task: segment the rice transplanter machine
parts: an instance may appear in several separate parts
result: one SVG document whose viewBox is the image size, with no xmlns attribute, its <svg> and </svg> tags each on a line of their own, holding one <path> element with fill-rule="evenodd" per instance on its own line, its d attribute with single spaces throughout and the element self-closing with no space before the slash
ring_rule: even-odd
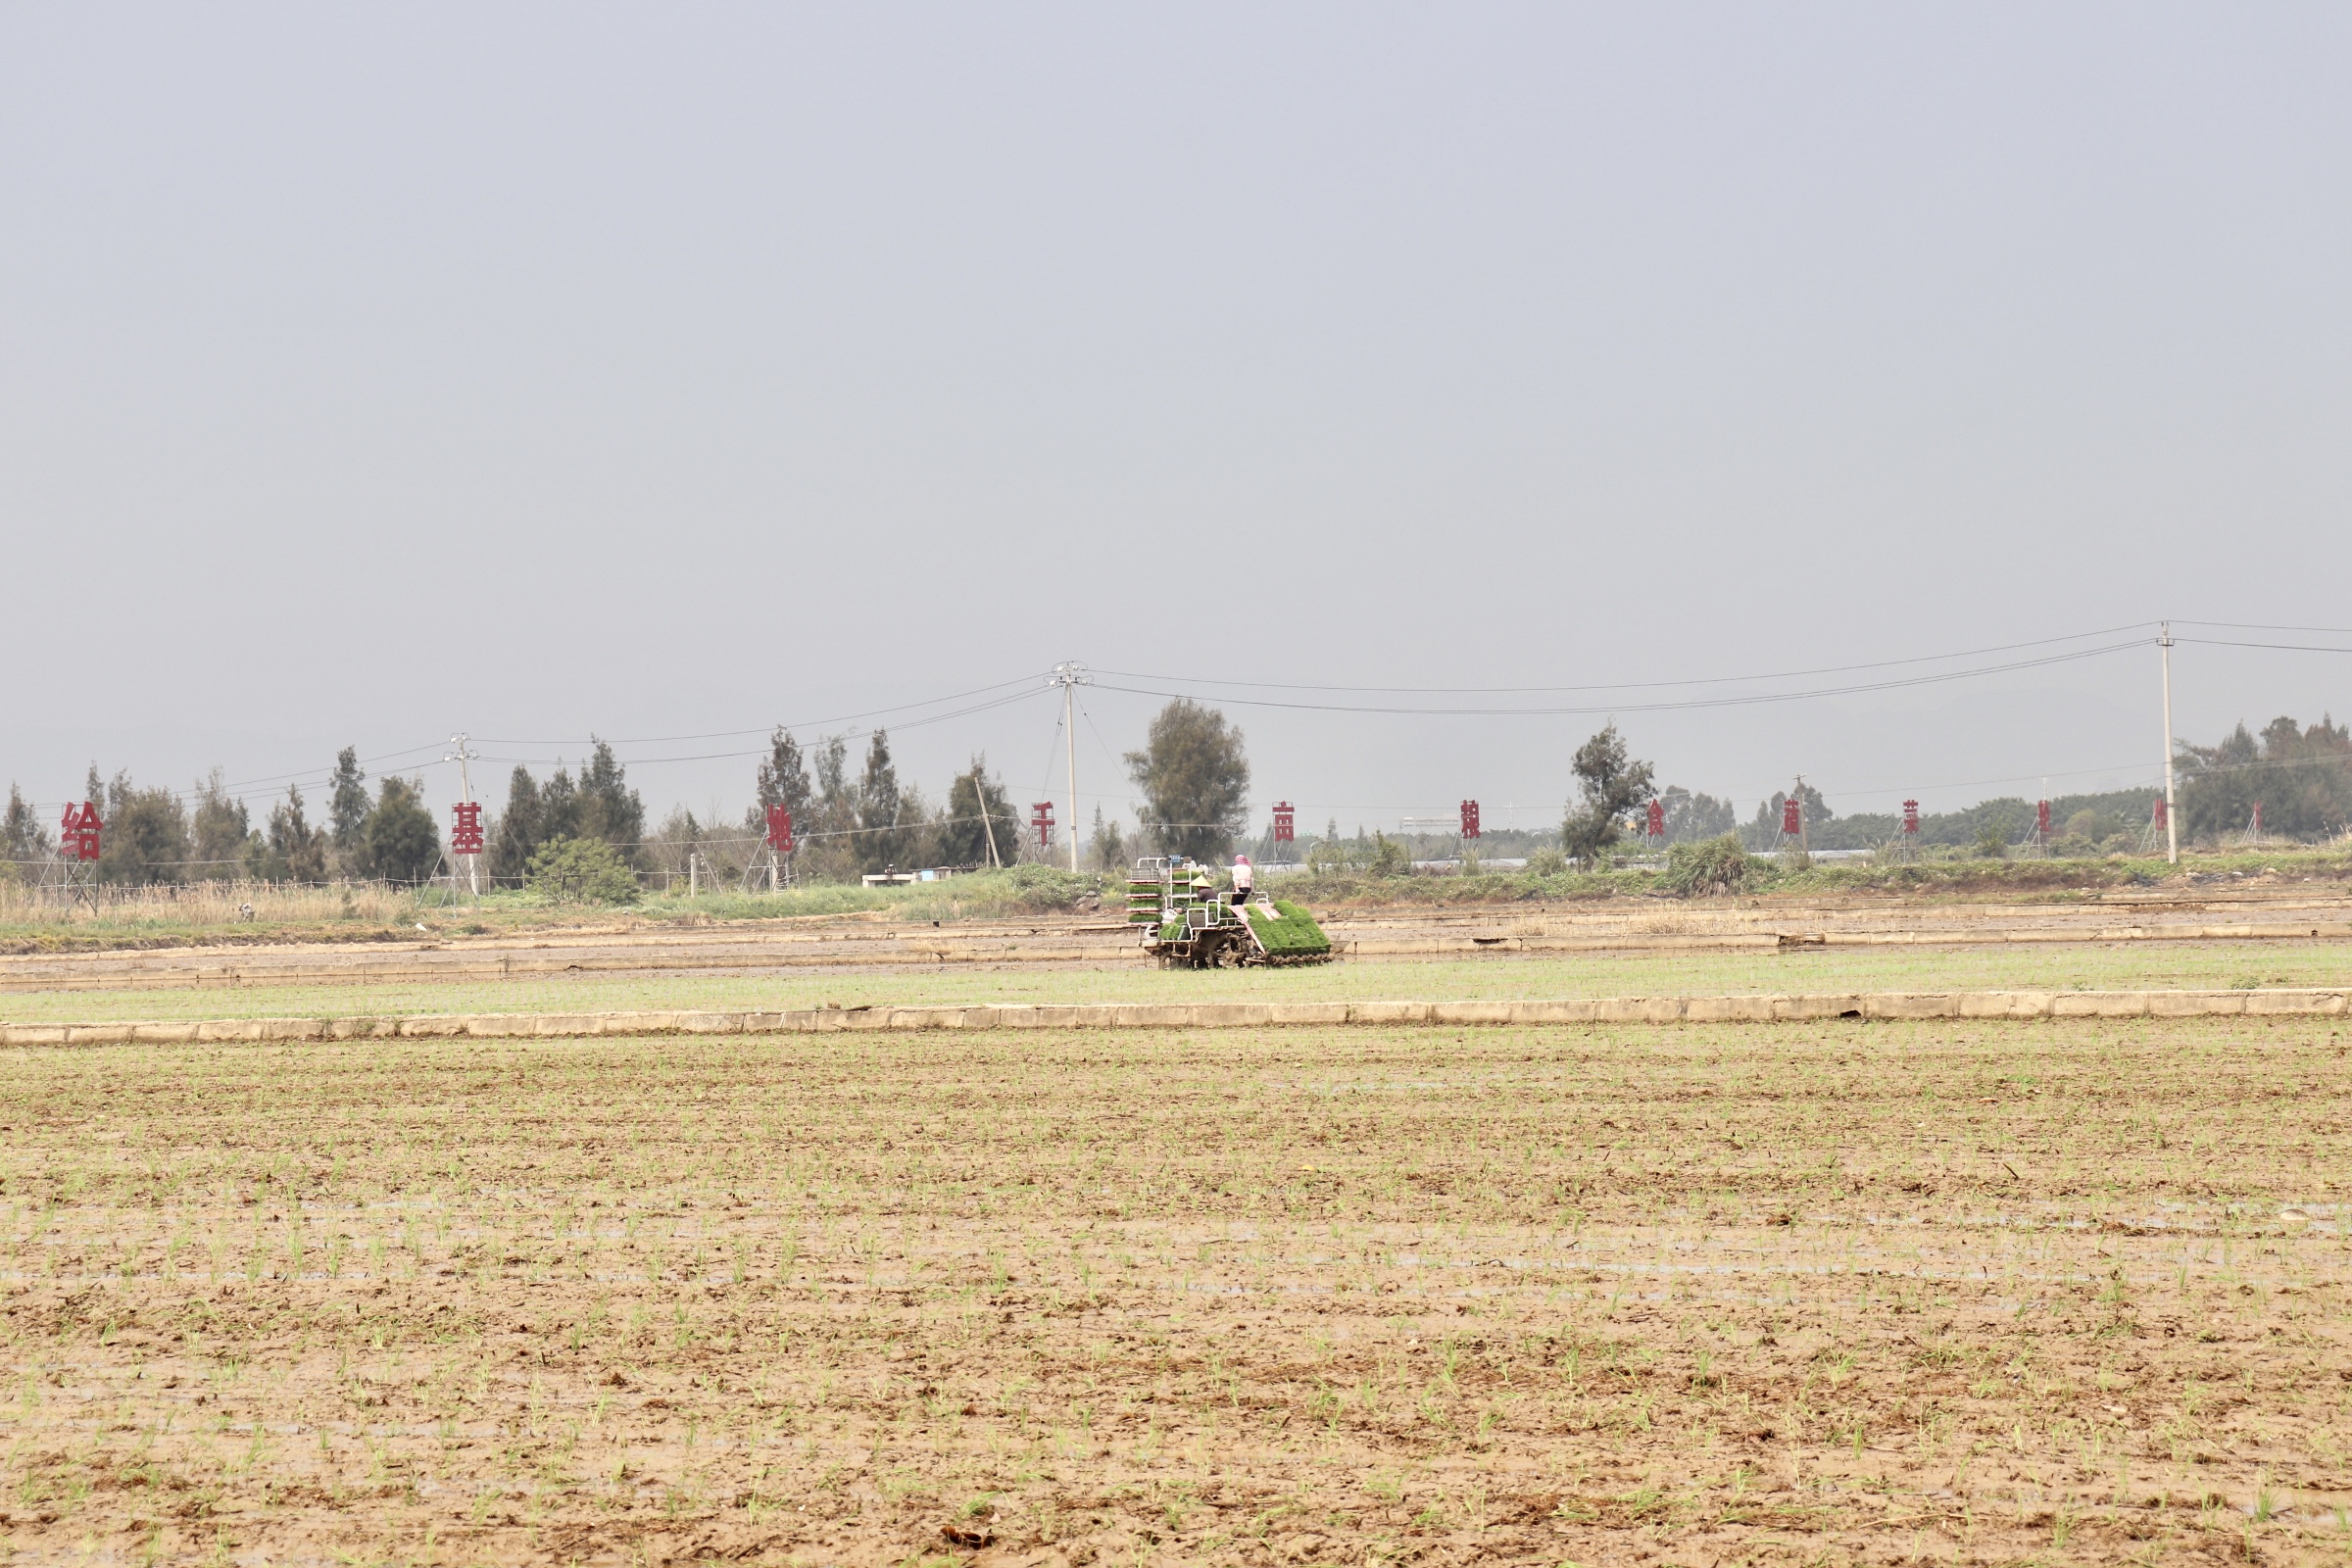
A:
<svg viewBox="0 0 2352 1568">
<path fill-rule="evenodd" d="M 1331 943 L 1305 908 L 1259 892 L 1244 901 L 1214 886 L 1215 868 L 1182 856 L 1138 858 L 1131 870 L 1128 887 L 1128 922 L 1141 931 L 1144 949 L 1169 967 L 1206 967 L 1324 962 L 1332 958 Z"/>
</svg>

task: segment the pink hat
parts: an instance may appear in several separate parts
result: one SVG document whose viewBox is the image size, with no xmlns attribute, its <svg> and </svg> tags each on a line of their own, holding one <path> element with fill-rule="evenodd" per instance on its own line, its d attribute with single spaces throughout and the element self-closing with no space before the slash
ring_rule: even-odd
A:
<svg viewBox="0 0 2352 1568">
<path fill-rule="evenodd" d="M 1251 863 L 1248 856 L 1236 856 L 1234 863 L 1237 865 L 1248 865 Z"/>
</svg>

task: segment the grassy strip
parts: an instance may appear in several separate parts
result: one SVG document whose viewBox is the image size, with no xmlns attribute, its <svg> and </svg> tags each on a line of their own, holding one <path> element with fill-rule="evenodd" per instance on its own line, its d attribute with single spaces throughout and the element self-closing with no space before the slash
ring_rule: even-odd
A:
<svg viewBox="0 0 2352 1568">
<path fill-rule="evenodd" d="M 1163 970 L 1135 950 L 1127 966 L 986 966 L 738 974 L 580 974 L 495 980 L 414 980 L 369 984 L 264 984 L 162 990 L 19 992 L 0 994 L 0 1020 L 17 1023 L 266 1016 L 342 1017 L 411 1013 L 608 1011 L 662 1008 L 772 1010 L 811 1006 L 1165 1002 L 1507 1001 L 1585 997 L 1939 990 L 2108 990 L 2328 987 L 2352 981 L 2352 944 L 2300 940 L 2276 942 L 1825 949 L 1350 960 L 1309 967 Z"/>
</svg>

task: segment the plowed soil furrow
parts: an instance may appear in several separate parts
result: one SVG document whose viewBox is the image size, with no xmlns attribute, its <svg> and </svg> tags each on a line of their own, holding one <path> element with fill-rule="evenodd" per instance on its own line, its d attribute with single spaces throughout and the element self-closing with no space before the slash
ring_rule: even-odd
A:
<svg viewBox="0 0 2352 1568">
<path fill-rule="evenodd" d="M 2328 1020 L 2178 1021 L 998 1034 L 193 1046 L 0 1054 L 1 1540 L 28 1560 L 1308 1562 L 2340 1561 L 2352 1498 L 2344 1040 Z"/>
</svg>

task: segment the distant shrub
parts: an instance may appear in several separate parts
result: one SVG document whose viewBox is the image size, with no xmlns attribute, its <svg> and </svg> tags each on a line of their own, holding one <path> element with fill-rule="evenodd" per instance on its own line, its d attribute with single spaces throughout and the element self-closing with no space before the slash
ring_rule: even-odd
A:
<svg viewBox="0 0 2352 1568">
<path fill-rule="evenodd" d="M 1367 871 L 1376 876 L 1393 876 L 1402 874 L 1409 870 L 1410 860 L 1405 847 L 1397 841 L 1390 839 L 1383 833 L 1375 832 Z"/>
<path fill-rule="evenodd" d="M 527 875 L 527 887 L 553 902 L 617 905 L 632 902 L 640 892 L 637 878 L 611 844 L 600 838 L 568 838 L 548 842 L 530 858 Z"/>
<path fill-rule="evenodd" d="M 1764 862 L 1747 852 L 1734 833 L 1707 840 L 1677 843 L 1671 847 L 1660 886 L 1683 897 L 1718 896 L 1742 892 L 1760 883 L 1768 872 Z"/>
<path fill-rule="evenodd" d="M 1540 878 L 1563 875 L 1568 869 L 1567 858 L 1559 849 L 1545 847 L 1535 850 L 1527 858 L 1526 871 L 1531 876 Z"/>
<path fill-rule="evenodd" d="M 2110 812 L 2086 808 L 2070 816 L 2064 826 L 2065 833 L 2096 842 L 2112 837 L 2122 830 L 2122 825 Z"/>
</svg>

